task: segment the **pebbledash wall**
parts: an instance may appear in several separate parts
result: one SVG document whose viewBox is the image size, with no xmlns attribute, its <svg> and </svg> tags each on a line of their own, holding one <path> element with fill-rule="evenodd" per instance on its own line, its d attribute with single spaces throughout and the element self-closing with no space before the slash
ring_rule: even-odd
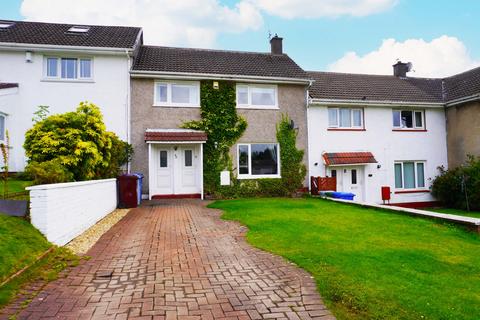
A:
<svg viewBox="0 0 480 320">
<path fill-rule="evenodd" d="M 50 114 L 61 113 L 75 110 L 79 103 L 83 101 L 89 101 L 99 106 L 103 114 L 107 130 L 115 132 L 122 140 L 128 140 L 128 113 L 130 85 L 130 78 L 129 71 L 130 59 L 124 51 L 117 54 L 92 53 L 87 50 L 66 52 L 34 50 L 32 61 L 27 63 L 25 56 L 25 50 L 17 51 L 2 50 L 0 54 L 0 82 L 18 83 L 18 89 L 12 90 L 11 94 L 0 95 L 0 112 L 6 115 L 6 127 L 10 132 L 11 144 L 10 171 L 23 171 L 26 160 L 23 147 L 25 132 L 33 126 L 32 118 L 39 105 L 48 105 Z M 45 78 L 44 56 L 67 57 L 87 57 L 93 59 L 93 80 L 53 80 Z"/>
<path fill-rule="evenodd" d="M 447 166 L 447 152 L 445 110 L 442 106 L 416 108 L 425 110 L 426 131 L 411 132 L 403 131 L 393 131 L 392 116 L 392 107 L 378 107 L 370 106 L 363 108 L 365 131 L 334 131 L 328 130 L 328 107 L 324 105 L 310 105 L 308 112 L 309 136 L 309 171 L 311 176 L 325 176 L 327 170 L 322 157 L 323 152 L 372 152 L 378 163 L 365 165 L 363 178 L 364 184 L 363 194 L 365 202 L 374 203 L 382 203 L 381 196 L 381 186 L 388 186 L 392 189 L 391 203 L 427 202 L 435 200 L 429 192 L 396 193 L 395 184 L 394 165 L 395 161 L 425 161 L 425 178 L 426 190 L 430 187 L 434 177 L 438 175 L 438 166 Z"/>
<path fill-rule="evenodd" d="M 47 239 L 54 244 L 59 245 L 64 245 L 79 235 L 115 209 L 117 205 L 117 190 L 116 179 L 104 179 L 98 180 L 44 185 L 33 186 L 26 189 L 30 191 L 30 209 L 31 223 L 44 234 Z"/>
<path fill-rule="evenodd" d="M 200 119 L 200 107 L 173 107 L 153 106 L 154 94 L 154 80 L 133 78 L 131 82 L 132 86 L 131 93 L 132 100 L 131 127 L 132 142 L 134 149 L 134 154 L 131 165 L 131 172 L 139 172 L 144 174 L 143 193 L 148 193 L 148 146 L 145 142 L 144 136 L 146 128 L 157 129 L 178 128 L 187 121 Z M 243 108 L 237 109 L 238 113 L 246 118 L 248 125 L 247 129 L 237 143 L 277 143 L 276 136 L 276 125 L 281 119 L 281 114 L 288 114 L 294 122 L 298 132 L 297 141 L 297 147 L 305 151 L 304 164 L 307 165 L 308 154 L 307 145 L 306 98 L 306 87 L 301 85 L 285 84 L 278 84 L 278 109 L 265 109 Z M 236 152 L 238 148 L 236 144 L 230 149 L 235 170 L 237 166 Z M 304 185 L 307 186 L 307 178 Z"/>
</svg>

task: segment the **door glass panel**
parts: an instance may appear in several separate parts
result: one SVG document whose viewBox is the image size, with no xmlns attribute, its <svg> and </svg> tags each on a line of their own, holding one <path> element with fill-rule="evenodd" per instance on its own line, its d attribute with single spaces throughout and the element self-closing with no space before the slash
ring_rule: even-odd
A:
<svg viewBox="0 0 480 320">
<path fill-rule="evenodd" d="M 337 170 L 331 170 L 331 177 L 336 177 L 337 175 Z"/>
<path fill-rule="evenodd" d="M 239 174 L 249 174 L 249 164 L 248 145 L 239 145 L 239 156 L 238 154 L 239 160 Z"/>
<path fill-rule="evenodd" d="M 161 150 L 160 153 L 160 168 L 164 168 L 168 167 L 168 152 L 164 150 Z"/>
<path fill-rule="evenodd" d="M 356 185 L 357 183 L 357 171 L 356 169 L 352 169 L 351 172 L 351 181 L 352 185 Z"/>
<path fill-rule="evenodd" d="M 408 189 L 412 189 L 415 188 L 415 176 L 414 163 L 412 162 L 405 162 L 403 163 L 404 177 L 404 188 Z"/>
<path fill-rule="evenodd" d="M 402 177 L 402 166 L 400 163 L 396 163 L 395 166 L 395 188 L 403 188 Z"/>
<path fill-rule="evenodd" d="M 184 153 L 184 157 L 185 167 L 192 167 L 193 159 L 193 155 L 192 150 L 185 150 Z"/>
<path fill-rule="evenodd" d="M 425 187 L 424 170 L 424 163 L 417 163 L 417 187 L 421 188 Z"/>
</svg>

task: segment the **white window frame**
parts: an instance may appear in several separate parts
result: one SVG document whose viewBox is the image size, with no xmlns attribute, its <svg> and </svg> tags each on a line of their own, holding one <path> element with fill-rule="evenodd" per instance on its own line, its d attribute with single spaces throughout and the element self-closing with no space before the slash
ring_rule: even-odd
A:
<svg viewBox="0 0 480 320">
<path fill-rule="evenodd" d="M 279 109 L 278 102 L 278 86 L 276 85 L 253 84 L 238 83 L 236 86 L 236 102 L 237 108 L 246 109 Z M 273 89 L 274 91 L 274 98 L 275 102 L 274 105 L 253 105 L 251 96 L 252 88 Z M 247 92 L 248 102 L 247 104 L 240 104 L 238 100 L 238 89 L 242 87 L 247 88 Z"/>
<path fill-rule="evenodd" d="M 280 147 L 279 143 L 275 143 L 267 142 L 262 143 L 258 142 L 259 143 L 241 143 L 237 144 L 237 179 L 250 179 L 273 178 L 281 178 L 281 174 L 280 151 Z M 251 146 L 256 144 L 271 144 L 277 146 L 277 174 L 273 175 L 252 175 L 252 163 L 251 150 Z M 249 174 L 240 174 L 240 146 L 248 146 L 248 164 Z"/>
<path fill-rule="evenodd" d="M 392 123 L 392 126 L 394 130 L 425 130 L 426 126 L 425 125 L 426 121 L 425 120 L 425 110 L 413 109 L 392 109 L 392 115 L 391 119 Z M 412 114 L 412 122 L 413 126 L 410 128 L 406 127 L 402 127 L 402 123 L 401 114 L 403 112 L 411 112 Z M 399 126 L 395 126 L 393 116 L 394 112 L 400 112 L 400 122 Z M 416 113 L 419 112 L 422 114 L 422 126 L 418 127 L 416 124 Z"/>
<path fill-rule="evenodd" d="M 4 113 L 0 112 L 0 117 L 3 117 L 4 121 L 3 135 L 4 139 L 0 139 L 0 143 L 6 143 L 6 139 L 7 123 L 7 115 Z"/>
<path fill-rule="evenodd" d="M 426 178 L 426 161 L 403 160 L 401 161 L 395 161 L 394 164 L 394 175 L 393 173 L 394 178 L 394 182 L 395 190 L 402 191 L 428 190 Z M 413 188 L 405 188 L 404 177 L 404 163 L 406 162 L 410 162 L 414 164 L 414 171 L 415 187 Z M 402 187 L 397 189 L 396 185 L 395 176 L 396 178 L 395 171 L 395 165 L 400 163 L 401 167 L 401 177 Z M 424 186 L 422 187 L 418 187 L 418 181 L 417 164 L 420 164 L 419 163 L 423 164 L 423 168 Z"/>
<path fill-rule="evenodd" d="M 163 81 L 159 80 L 154 82 L 154 96 L 153 107 L 183 107 L 200 108 L 200 81 Z M 172 103 L 172 85 L 177 85 L 190 85 L 195 87 L 195 91 L 197 96 L 197 102 L 193 103 Z M 158 101 L 157 92 L 157 86 L 162 84 L 167 86 L 167 101 L 165 102 Z"/>
<path fill-rule="evenodd" d="M 359 108 L 345 107 L 347 108 L 339 107 L 328 107 L 327 110 L 327 116 L 328 128 L 349 129 L 363 129 L 364 127 L 364 112 L 363 108 Z M 350 111 L 350 116 L 351 126 L 348 127 L 340 126 L 341 121 L 340 120 L 340 110 L 342 109 L 349 109 Z M 361 117 L 361 122 L 360 126 L 355 126 L 354 123 L 353 111 L 360 111 Z M 330 120 L 329 113 L 330 115 L 330 110 L 335 110 L 336 112 L 336 117 L 337 121 L 336 125 L 332 125 L 330 124 Z"/>
<path fill-rule="evenodd" d="M 48 81 L 81 82 L 92 82 L 94 78 L 94 57 L 76 56 L 54 56 L 48 55 L 50 56 L 44 56 L 44 60 L 43 64 L 44 68 L 44 73 L 43 71 L 44 79 L 42 79 Z M 76 59 L 76 65 L 77 71 L 76 78 L 62 78 L 62 59 Z M 81 77 L 80 74 L 81 74 L 80 69 L 81 68 L 80 63 L 81 60 L 90 60 L 90 77 Z M 48 59 L 57 59 L 57 76 L 48 76 Z"/>
</svg>

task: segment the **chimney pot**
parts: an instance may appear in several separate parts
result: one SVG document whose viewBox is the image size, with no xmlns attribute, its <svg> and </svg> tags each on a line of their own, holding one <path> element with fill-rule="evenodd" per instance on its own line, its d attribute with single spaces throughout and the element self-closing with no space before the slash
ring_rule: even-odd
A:
<svg viewBox="0 0 480 320">
<path fill-rule="evenodd" d="M 279 35 L 275 34 L 275 36 L 270 39 L 271 49 L 271 54 L 275 54 L 279 55 L 283 54 L 283 46 L 282 44 L 283 38 L 277 36 Z"/>
<path fill-rule="evenodd" d="M 407 77 L 407 73 L 408 71 L 409 73 L 411 64 L 409 63 L 404 63 L 400 61 L 397 62 L 397 63 L 393 65 L 393 73 L 395 77 L 403 77 L 403 78 Z"/>
</svg>

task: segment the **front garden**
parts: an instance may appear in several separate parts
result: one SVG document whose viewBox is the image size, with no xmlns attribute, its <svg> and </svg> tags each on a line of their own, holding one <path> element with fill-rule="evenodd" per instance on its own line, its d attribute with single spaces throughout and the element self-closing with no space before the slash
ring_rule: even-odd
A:
<svg viewBox="0 0 480 320">
<path fill-rule="evenodd" d="M 248 242 L 257 247 L 285 257 L 306 270 L 315 277 L 321 295 L 338 319 L 477 319 L 480 312 L 480 237 L 459 227 L 430 220 L 397 214 L 387 211 L 365 208 L 317 199 L 288 199 L 279 198 L 218 201 L 209 206 L 224 210 L 223 218 L 240 222 L 250 228 L 247 237 Z"/>
</svg>

